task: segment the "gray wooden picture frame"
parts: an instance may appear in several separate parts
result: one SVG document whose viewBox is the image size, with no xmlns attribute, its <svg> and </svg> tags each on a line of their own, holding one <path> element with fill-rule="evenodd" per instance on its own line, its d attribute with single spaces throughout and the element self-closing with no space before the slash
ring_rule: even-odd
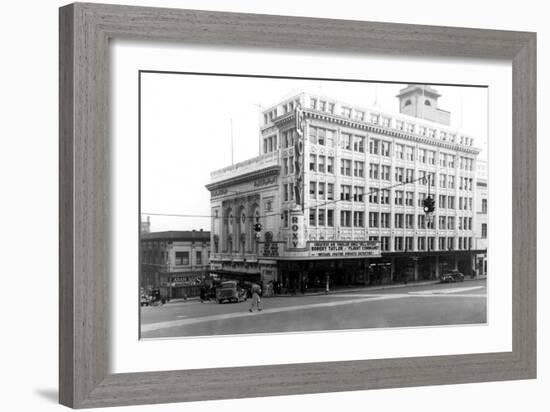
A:
<svg viewBox="0 0 550 412">
<path fill-rule="evenodd" d="M 535 378 L 536 374 L 536 33 L 278 16 L 76 3 L 60 8 L 60 181 L 60 200 L 59 397 L 62 404 L 75 408 L 268 396 Z M 108 288 L 109 98 L 109 43 L 110 39 L 135 39 L 184 42 L 200 45 L 227 45 L 281 49 L 417 55 L 439 57 L 504 59 L 513 65 L 513 235 L 513 345 L 511 352 L 243 367 L 119 374 L 109 374 L 108 315 Z"/>
</svg>

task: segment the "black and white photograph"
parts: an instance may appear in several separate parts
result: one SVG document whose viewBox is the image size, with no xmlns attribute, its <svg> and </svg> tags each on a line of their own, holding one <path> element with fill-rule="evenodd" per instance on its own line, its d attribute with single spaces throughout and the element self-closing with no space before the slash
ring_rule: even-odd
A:
<svg viewBox="0 0 550 412">
<path fill-rule="evenodd" d="M 145 71 L 139 73 L 140 191 L 140 335 L 141 339 L 177 337 L 485 324 L 487 320 L 487 208 L 488 186 L 487 159 L 487 88 L 480 86 L 367 81 L 352 79 L 283 78 L 252 75 Z"/>
</svg>

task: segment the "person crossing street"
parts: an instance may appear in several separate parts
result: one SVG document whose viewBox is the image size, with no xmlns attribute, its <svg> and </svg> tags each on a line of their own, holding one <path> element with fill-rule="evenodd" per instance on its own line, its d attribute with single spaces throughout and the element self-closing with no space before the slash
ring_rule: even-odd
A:
<svg viewBox="0 0 550 412">
<path fill-rule="evenodd" d="M 255 284 L 252 287 L 252 301 L 251 306 L 249 310 L 249 312 L 254 312 L 255 310 L 260 311 L 263 309 L 260 305 L 261 302 L 260 297 L 261 289 L 259 285 Z"/>
</svg>

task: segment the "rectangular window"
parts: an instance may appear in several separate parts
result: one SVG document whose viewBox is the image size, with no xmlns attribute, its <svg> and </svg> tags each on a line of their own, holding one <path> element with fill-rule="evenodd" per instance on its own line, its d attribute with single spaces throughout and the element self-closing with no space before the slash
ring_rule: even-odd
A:
<svg viewBox="0 0 550 412">
<path fill-rule="evenodd" d="M 311 126 L 309 128 L 309 141 L 313 144 L 317 144 L 317 130 L 319 130 L 315 127 Z"/>
<path fill-rule="evenodd" d="M 196 263 L 194 264 L 198 265 L 202 265 L 202 251 L 196 251 Z"/>
<path fill-rule="evenodd" d="M 381 165 L 381 179 L 383 180 L 390 181 L 391 177 L 391 166 L 387 165 Z"/>
<path fill-rule="evenodd" d="M 285 210 L 283 214 L 284 218 L 284 227 L 287 228 L 288 228 L 289 224 L 289 211 L 287 210 Z"/>
<path fill-rule="evenodd" d="M 371 187 L 369 193 L 369 203 L 373 204 L 377 204 L 379 203 L 378 196 L 378 192 L 379 192 L 378 188 L 375 188 Z"/>
<path fill-rule="evenodd" d="M 452 230 L 456 229 L 455 228 L 455 217 L 449 216 L 447 219 L 447 229 Z"/>
<path fill-rule="evenodd" d="M 448 154 L 447 157 L 447 161 L 449 169 L 450 168 L 454 168 L 455 166 L 455 155 Z"/>
<path fill-rule="evenodd" d="M 395 147 L 395 157 L 399 159 L 403 159 L 403 149 L 404 149 L 403 145 L 399 144 L 396 144 Z"/>
<path fill-rule="evenodd" d="M 481 213 L 487 213 L 487 199 L 482 199 L 482 208 Z"/>
<path fill-rule="evenodd" d="M 399 205 L 401 206 L 403 205 L 404 193 L 403 191 L 396 190 L 395 192 L 394 203 L 395 205 Z"/>
<path fill-rule="evenodd" d="M 353 224 L 354 227 L 364 227 L 364 212 L 360 211 L 357 211 L 353 212 L 354 219 Z"/>
<path fill-rule="evenodd" d="M 364 162 L 362 161 L 354 161 L 354 176 L 357 177 L 364 177 Z"/>
<path fill-rule="evenodd" d="M 413 229 L 414 227 L 414 215 L 412 214 L 406 214 L 405 217 L 405 225 L 407 229 Z"/>
<path fill-rule="evenodd" d="M 414 206 L 414 192 L 406 192 L 405 195 L 405 205 L 408 206 Z"/>
<path fill-rule="evenodd" d="M 332 183 L 327 183 L 327 200 L 334 200 L 334 184 Z"/>
<path fill-rule="evenodd" d="M 351 200 L 351 186 L 349 185 L 341 185 L 341 187 L 340 200 L 344 200 L 348 201 Z"/>
<path fill-rule="evenodd" d="M 335 133 L 333 130 L 328 130 L 327 128 L 326 133 L 326 146 L 330 147 L 334 147 L 334 143 L 335 139 L 334 137 Z"/>
<path fill-rule="evenodd" d="M 394 215 L 395 219 L 394 220 L 394 227 L 397 228 L 403 228 L 404 222 L 404 215 L 399 213 Z"/>
<path fill-rule="evenodd" d="M 403 238 L 401 237 L 395 237 L 394 240 L 394 250 L 399 251 L 403 250 Z"/>
<path fill-rule="evenodd" d="M 351 150 L 352 146 L 351 139 L 351 135 L 347 133 L 341 133 L 341 148 L 347 150 Z"/>
<path fill-rule="evenodd" d="M 405 240 L 405 251 L 406 249 L 408 251 L 413 250 L 413 237 L 406 237 Z"/>
<path fill-rule="evenodd" d="M 404 168 L 398 167 L 396 167 L 395 170 L 395 181 L 398 182 L 403 182 L 404 172 Z"/>
<path fill-rule="evenodd" d="M 439 216 L 439 228 L 440 230 L 444 230 L 446 227 L 446 216 Z"/>
<path fill-rule="evenodd" d="M 450 175 L 448 176 L 447 177 L 447 187 L 450 189 L 454 189 L 455 187 L 455 177 Z"/>
<path fill-rule="evenodd" d="M 378 192 L 380 192 L 380 203 L 383 204 L 390 204 L 390 190 L 388 189 L 382 189 Z"/>
<path fill-rule="evenodd" d="M 310 154 L 309 169 L 311 171 L 316 171 L 316 155 L 312 154 Z"/>
<path fill-rule="evenodd" d="M 420 229 L 425 229 L 426 227 L 426 222 L 425 215 L 423 214 L 419 214 L 418 217 L 417 228 Z"/>
<path fill-rule="evenodd" d="M 320 145 L 325 145 L 326 141 L 326 129 L 319 128 L 318 130 L 317 137 L 317 143 Z"/>
<path fill-rule="evenodd" d="M 391 144 L 390 142 L 382 141 L 381 144 L 381 155 L 384 156 L 389 157 L 390 155 L 391 148 Z"/>
<path fill-rule="evenodd" d="M 435 165 L 435 152 L 430 150 L 431 151 L 427 151 L 427 163 L 431 165 Z"/>
<path fill-rule="evenodd" d="M 347 176 L 351 176 L 351 160 L 345 159 L 341 159 L 341 175 Z"/>
<path fill-rule="evenodd" d="M 365 117 L 365 112 L 357 110 L 355 112 L 355 120 L 360 121 L 364 121 Z"/>
<path fill-rule="evenodd" d="M 376 212 L 369 212 L 369 227 L 374 228 L 380 227 L 379 226 L 379 214 Z"/>
<path fill-rule="evenodd" d="M 175 254 L 175 264 L 178 265 L 189 265 L 189 252 L 187 251 L 176 251 Z"/>
<path fill-rule="evenodd" d="M 455 197 L 453 196 L 448 196 L 447 201 L 448 210 L 449 209 L 454 209 L 455 207 Z"/>
<path fill-rule="evenodd" d="M 334 174 L 334 158 L 332 157 L 328 157 L 327 169 L 327 173 L 329 173 Z"/>
<path fill-rule="evenodd" d="M 447 180 L 446 181 L 447 176 L 443 174 L 441 174 L 440 173 L 439 178 L 440 176 L 439 183 L 440 188 L 446 188 L 446 184 Z"/>
<path fill-rule="evenodd" d="M 385 212 L 380 214 L 380 227 L 383 228 L 390 228 L 391 224 L 391 214 Z"/>
<path fill-rule="evenodd" d="M 440 209 L 445 209 L 446 207 L 446 196 L 444 195 L 439 195 L 439 205 L 438 205 Z"/>
<path fill-rule="evenodd" d="M 447 240 L 447 249 L 449 250 L 453 250 L 454 248 L 454 238 L 452 237 L 448 237 Z"/>
<path fill-rule="evenodd" d="M 347 227 L 351 227 L 351 211 L 341 211 L 340 218 L 340 226 Z"/>
<path fill-rule="evenodd" d="M 421 163 L 426 163 L 426 150 L 424 149 L 419 148 L 418 151 L 418 161 Z"/>
<path fill-rule="evenodd" d="M 334 210 L 330 209 L 328 209 L 327 212 L 327 226 L 332 227 L 334 226 Z"/>
<path fill-rule="evenodd" d="M 323 209 L 318 209 L 318 226 L 325 226 L 325 210 Z"/>
<path fill-rule="evenodd" d="M 441 167 L 446 167 L 447 163 L 447 155 L 445 153 L 441 153 L 440 151 L 439 156 L 439 163 Z"/>
<path fill-rule="evenodd" d="M 319 155 L 318 158 L 318 163 L 317 168 L 318 172 L 323 173 L 325 173 L 326 159 L 326 157 L 321 155 Z"/>
<path fill-rule="evenodd" d="M 317 103 L 317 99 L 313 98 L 311 98 L 310 101 L 310 108 L 312 109 L 316 109 Z"/>
<path fill-rule="evenodd" d="M 370 163 L 369 166 L 369 178 L 374 179 L 379 179 L 379 166 L 378 164 Z"/>
<path fill-rule="evenodd" d="M 356 151 L 362 153 L 364 152 L 364 145 L 365 137 L 361 136 L 354 136 L 354 151 Z"/>
<path fill-rule="evenodd" d="M 383 251 L 387 251 L 389 250 L 390 238 L 391 237 L 385 236 L 384 236 L 380 238 L 381 246 L 381 250 Z"/>
<path fill-rule="evenodd" d="M 309 226 L 316 226 L 316 208 L 310 208 L 309 211 Z"/>
<path fill-rule="evenodd" d="M 325 198 L 325 182 L 319 182 L 318 185 L 318 199 L 320 200 L 324 200 Z"/>
<path fill-rule="evenodd" d="M 438 240 L 439 245 L 438 245 L 439 250 L 445 250 L 446 243 L 445 242 L 446 238 L 444 237 L 439 237 Z"/>
<path fill-rule="evenodd" d="M 369 139 L 369 153 L 372 154 L 378 155 L 379 153 L 379 149 L 380 141 L 376 139 L 371 139 L 373 138 Z"/>
<path fill-rule="evenodd" d="M 434 250 L 435 246 L 435 237 L 428 237 L 428 250 Z"/>
<path fill-rule="evenodd" d="M 414 148 L 410 146 L 406 146 L 405 149 L 405 157 L 407 161 L 414 161 Z"/>
<path fill-rule="evenodd" d="M 363 201 L 364 195 L 364 187 L 360 186 L 355 186 L 354 189 L 354 201 L 361 202 Z"/>
<path fill-rule="evenodd" d="M 343 105 L 342 109 L 341 114 L 343 117 L 347 117 L 350 118 L 351 116 L 352 109 L 348 107 L 344 107 Z"/>
<path fill-rule="evenodd" d="M 311 200 L 312 199 L 316 199 L 316 182 L 314 181 L 310 181 L 309 186 L 309 191 Z"/>
<path fill-rule="evenodd" d="M 418 237 L 417 240 L 417 249 L 421 251 L 424 250 L 425 250 L 425 241 L 426 241 L 424 237 Z"/>
<path fill-rule="evenodd" d="M 289 174 L 294 174 L 294 157 L 292 156 L 290 157 L 289 158 Z"/>
<path fill-rule="evenodd" d="M 405 182 L 413 182 L 414 180 L 414 170 L 412 169 L 406 169 L 405 172 Z"/>
<path fill-rule="evenodd" d="M 289 200 L 288 189 L 289 184 L 288 186 L 288 184 L 284 184 L 283 187 L 283 195 L 284 201 L 288 201 Z"/>
</svg>

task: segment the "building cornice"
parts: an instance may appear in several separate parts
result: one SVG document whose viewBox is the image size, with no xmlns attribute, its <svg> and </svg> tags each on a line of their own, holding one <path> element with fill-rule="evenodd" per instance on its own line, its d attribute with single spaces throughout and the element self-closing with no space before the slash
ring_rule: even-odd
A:
<svg viewBox="0 0 550 412">
<path fill-rule="evenodd" d="M 371 133 L 376 133 L 390 137 L 400 138 L 406 140 L 417 143 L 432 145 L 444 148 L 449 150 L 458 151 L 475 155 L 480 154 L 480 149 L 473 147 L 468 147 L 461 145 L 428 137 L 423 136 L 392 128 L 351 119 L 335 115 L 328 113 L 310 109 L 304 109 L 305 118 L 326 121 L 343 126 L 362 130 Z"/>
<path fill-rule="evenodd" d="M 240 175 L 208 184 L 205 187 L 211 192 L 228 187 L 247 182 L 262 179 L 268 178 L 273 176 L 277 176 L 280 174 L 281 166 L 277 165 L 273 165 L 265 168 L 253 171 Z"/>
</svg>

